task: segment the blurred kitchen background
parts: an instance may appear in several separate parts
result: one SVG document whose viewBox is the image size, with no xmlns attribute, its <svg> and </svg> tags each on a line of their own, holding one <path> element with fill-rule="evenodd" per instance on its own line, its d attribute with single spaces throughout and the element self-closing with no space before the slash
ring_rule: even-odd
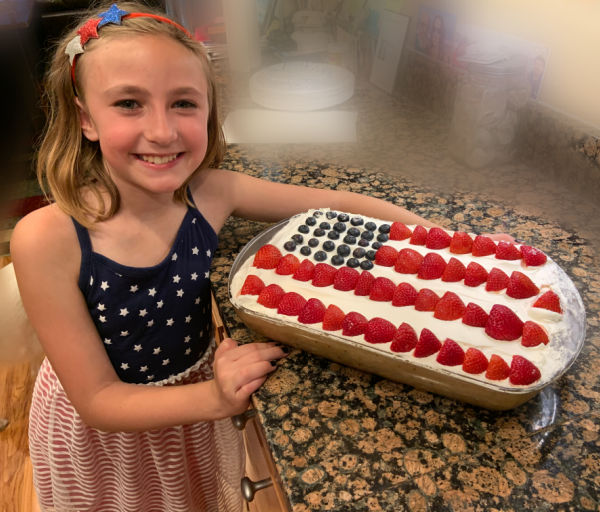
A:
<svg viewBox="0 0 600 512">
<path fill-rule="evenodd" d="M 269 175 L 282 165 L 310 166 L 311 162 L 327 162 L 399 175 L 434 192 L 473 192 L 578 231 L 595 244 L 600 238 L 600 72 L 598 63 L 600 3 L 587 0 L 557 0 L 542 3 L 535 0 L 227 0 L 155 0 L 146 3 L 161 6 L 205 44 L 216 67 L 223 92 L 221 111 L 227 141 L 249 157 L 262 160 Z M 2 70 L 3 155 L 7 155 L 0 205 L 4 206 L 2 231 L 5 253 L 11 227 L 21 214 L 41 204 L 30 179 L 32 148 L 44 122 L 38 99 L 48 50 L 60 33 L 89 2 L 78 0 L 0 0 Z"/>
</svg>

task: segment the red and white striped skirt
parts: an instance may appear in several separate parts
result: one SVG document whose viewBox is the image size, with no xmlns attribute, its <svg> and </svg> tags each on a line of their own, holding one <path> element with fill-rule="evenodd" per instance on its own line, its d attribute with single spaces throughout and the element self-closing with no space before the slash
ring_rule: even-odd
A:
<svg viewBox="0 0 600 512">
<path fill-rule="evenodd" d="M 102 432 L 86 425 L 72 406 L 49 362 L 44 359 L 35 384 L 30 415 L 29 435 L 30 451 L 34 472 L 34 483 L 42 511 L 69 512 L 191 512 L 198 511 L 205 512 L 242 511 L 240 483 L 244 470 L 244 450 L 241 436 L 228 419 L 142 432 Z M 187 378 L 183 382 L 195 382 L 212 378 L 211 357 Z"/>
</svg>

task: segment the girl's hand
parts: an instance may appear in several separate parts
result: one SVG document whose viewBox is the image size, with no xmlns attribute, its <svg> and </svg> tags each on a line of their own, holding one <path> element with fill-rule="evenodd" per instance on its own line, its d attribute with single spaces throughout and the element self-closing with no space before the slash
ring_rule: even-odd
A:
<svg viewBox="0 0 600 512">
<path fill-rule="evenodd" d="M 212 382 L 214 391 L 223 407 L 224 416 L 230 416 L 244 412 L 248 408 L 250 395 L 262 385 L 271 371 L 275 370 L 275 361 L 285 356 L 285 352 L 274 343 L 254 343 L 238 346 L 237 342 L 230 338 L 226 338 L 216 350 L 213 364 L 214 378 Z"/>
</svg>

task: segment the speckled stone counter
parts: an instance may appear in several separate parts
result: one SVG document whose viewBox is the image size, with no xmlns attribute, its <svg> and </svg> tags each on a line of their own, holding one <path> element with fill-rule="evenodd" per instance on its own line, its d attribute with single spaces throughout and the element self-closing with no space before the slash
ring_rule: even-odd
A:
<svg viewBox="0 0 600 512">
<path fill-rule="evenodd" d="M 466 193 L 434 193 L 402 179 L 357 168 L 349 169 L 324 162 L 306 161 L 272 167 L 248 156 L 241 148 L 232 147 L 222 167 L 277 181 L 353 190 L 392 201 L 450 228 L 479 232 L 505 231 L 546 251 L 569 274 L 581 294 L 587 310 L 587 336 L 583 350 L 571 370 L 529 402 L 511 411 L 495 412 L 470 406 L 374 376 L 295 350 L 282 362 L 253 399 L 292 511 L 297 512 L 312 510 L 357 511 L 564 511 L 598 510 L 600 503 L 600 282 L 597 259 L 586 240 L 576 233 L 521 211 Z M 220 247 L 213 264 L 212 283 L 228 334 L 242 342 L 260 339 L 241 323 L 228 301 L 227 282 L 230 266 L 242 247 L 267 225 L 238 219 L 230 219 L 220 234 Z"/>
</svg>

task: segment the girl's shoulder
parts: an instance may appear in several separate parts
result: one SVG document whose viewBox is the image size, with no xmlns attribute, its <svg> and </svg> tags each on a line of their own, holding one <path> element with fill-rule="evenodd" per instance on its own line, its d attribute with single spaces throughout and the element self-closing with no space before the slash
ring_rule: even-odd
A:
<svg viewBox="0 0 600 512">
<path fill-rule="evenodd" d="M 71 218 L 55 204 L 50 204 L 29 213 L 18 222 L 12 234 L 10 242 L 11 256 L 13 260 L 22 260 L 26 261 L 34 259 L 42 265 L 44 261 L 67 264 L 81 257 L 75 229 Z"/>
</svg>

